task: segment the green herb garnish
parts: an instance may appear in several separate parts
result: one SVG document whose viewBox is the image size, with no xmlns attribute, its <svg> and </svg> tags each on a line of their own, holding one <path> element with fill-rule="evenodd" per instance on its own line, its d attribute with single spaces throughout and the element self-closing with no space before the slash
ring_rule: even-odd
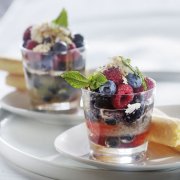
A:
<svg viewBox="0 0 180 180">
<path fill-rule="evenodd" d="M 98 89 L 101 86 L 107 82 L 107 80 L 105 76 L 101 73 L 100 72 L 96 72 L 89 76 L 87 78 L 78 71 L 68 71 L 64 73 L 60 76 L 64 79 L 73 87 L 76 88 L 85 88 L 89 87 L 92 90 Z"/>
<path fill-rule="evenodd" d="M 142 82 L 143 89 L 146 90 L 148 89 L 147 86 L 144 75 L 142 73 L 139 69 L 140 68 L 136 67 L 136 71 L 138 76 L 141 78 Z"/>
<path fill-rule="evenodd" d="M 122 57 L 121 56 L 122 62 L 125 66 L 129 67 L 130 70 L 137 76 L 141 78 L 142 84 L 144 90 L 147 90 L 147 86 L 144 75 L 142 73 L 138 68 L 139 67 L 135 67 L 135 68 L 131 66 L 130 62 L 132 61 L 130 59 L 126 59 Z"/>
<path fill-rule="evenodd" d="M 54 24 L 65 27 L 66 29 L 68 26 L 68 16 L 67 11 L 63 8 L 58 17 L 52 21 Z"/>
</svg>

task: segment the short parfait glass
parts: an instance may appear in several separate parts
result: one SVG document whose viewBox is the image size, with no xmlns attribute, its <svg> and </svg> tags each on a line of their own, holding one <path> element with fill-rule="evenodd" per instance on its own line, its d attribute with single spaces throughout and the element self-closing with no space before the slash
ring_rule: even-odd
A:
<svg viewBox="0 0 180 180">
<path fill-rule="evenodd" d="M 151 119 L 153 110 L 154 102 L 155 87 L 149 90 L 137 93 L 120 95 L 117 94 L 113 95 L 106 95 L 84 89 L 82 89 L 82 94 L 84 111 L 88 133 L 90 148 L 90 154 L 92 159 L 99 160 L 104 162 L 115 163 L 130 163 L 139 162 L 146 159 L 146 154 L 148 143 L 147 139 L 150 127 Z M 114 100 L 118 100 L 122 102 L 127 100 L 125 99 L 132 99 L 131 103 L 125 108 L 121 109 L 117 109 L 113 107 L 112 103 Z M 152 80 L 154 83 L 156 82 Z"/>
<path fill-rule="evenodd" d="M 56 112 L 74 110 L 78 108 L 80 103 L 81 91 L 70 86 L 64 79 L 59 76 L 66 71 L 74 70 L 83 73 L 85 72 L 85 47 L 80 47 L 82 48 L 77 48 L 69 50 L 65 52 L 51 52 L 45 53 L 35 52 L 31 50 L 24 48 L 21 49 L 23 61 L 23 64 L 27 87 L 30 97 L 31 104 L 33 109 L 43 111 L 51 111 Z"/>
</svg>

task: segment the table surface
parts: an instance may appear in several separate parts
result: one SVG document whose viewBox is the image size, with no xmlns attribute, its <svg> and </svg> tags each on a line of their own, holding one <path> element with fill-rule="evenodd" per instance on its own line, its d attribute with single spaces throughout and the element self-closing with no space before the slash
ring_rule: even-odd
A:
<svg viewBox="0 0 180 180">
<path fill-rule="evenodd" d="M 128 0 L 124 3 L 117 0 L 112 1 L 108 0 L 92 0 L 91 2 L 87 0 L 76 0 L 72 6 L 72 1 L 68 0 L 51 0 L 53 1 L 45 0 L 44 1 L 38 0 L 26 1 L 28 0 L 14 0 L 13 4 L 8 10 L 4 17 L 0 21 L 0 37 L 1 41 L 0 46 L 0 54 L 4 56 L 16 57 L 20 58 L 19 48 L 21 41 L 21 35 L 24 29 L 31 24 L 51 19 L 57 15 L 61 7 L 66 7 L 70 13 L 71 28 L 76 30 L 78 32 L 84 32 L 88 42 L 88 57 L 87 68 L 93 68 L 106 62 L 104 59 L 118 53 L 137 59 L 137 65 L 145 71 L 167 71 L 180 72 L 180 62 L 179 64 L 180 52 L 179 50 L 180 46 L 180 34 L 179 36 L 180 26 L 177 22 L 180 17 L 179 9 L 180 3 L 178 0 L 171 1 L 153 0 L 148 3 L 142 0 L 137 0 L 133 2 Z M 158 81 L 157 88 L 156 105 L 175 104 L 180 104 L 180 83 L 177 81 Z M 44 180 L 50 179 L 48 178 L 42 177 L 21 169 L 6 161 L 0 155 L 0 179 L 7 180 L 27 180 L 31 179 Z M 6 73 L 0 71 L 0 98 L 14 90 L 12 87 L 6 86 L 4 81 Z M 129 3 L 133 3 L 130 8 Z M 113 29 L 113 33 L 108 33 Z M 39 8 L 42 11 L 39 13 Z M 87 10 L 92 8 L 92 11 Z"/>
</svg>

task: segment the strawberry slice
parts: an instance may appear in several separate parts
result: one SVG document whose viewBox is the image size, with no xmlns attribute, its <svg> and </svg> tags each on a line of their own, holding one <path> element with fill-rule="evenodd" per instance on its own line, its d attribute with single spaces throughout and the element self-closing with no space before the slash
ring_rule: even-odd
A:
<svg viewBox="0 0 180 180">
<path fill-rule="evenodd" d="M 133 89 L 130 85 L 126 84 L 120 84 L 117 89 L 117 93 L 113 98 L 113 104 L 114 108 L 118 109 L 122 109 L 126 107 L 127 107 L 127 106 L 133 99 Z"/>
<path fill-rule="evenodd" d="M 104 123 L 96 122 L 92 122 L 89 120 L 86 121 L 87 127 L 94 136 L 109 136 L 114 135 L 119 133 L 120 128 L 117 124 L 116 126 L 108 125 Z"/>
</svg>

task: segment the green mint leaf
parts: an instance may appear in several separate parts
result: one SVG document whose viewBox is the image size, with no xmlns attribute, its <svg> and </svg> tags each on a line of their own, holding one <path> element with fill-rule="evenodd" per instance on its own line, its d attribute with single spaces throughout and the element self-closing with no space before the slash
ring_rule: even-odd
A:
<svg viewBox="0 0 180 180">
<path fill-rule="evenodd" d="M 132 67 L 130 63 L 132 61 L 130 59 L 126 59 L 122 57 L 121 56 L 122 62 L 125 66 L 129 67 L 130 70 L 136 74 L 136 70 Z"/>
<path fill-rule="evenodd" d="M 79 72 L 77 71 L 69 71 L 65 72 L 60 76 L 67 81 L 72 87 L 77 88 L 84 88 L 89 86 L 89 80 Z"/>
<path fill-rule="evenodd" d="M 66 10 L 64 9 L 62 9 L 62 10 L 57 18 L 52 21 L 54 24 L 65 27 L 66 29 L 68 26 L 68 15 Z"/>
<path fill-rule="evenodd" d="M 147 86 L 144 75 L 142 73 L 139 69 L 140 68 L 136 67 L 136 71 L 138 76 L 141 78 L 144 91 L 145 90 L 147 90 Z"/>
<path fill-rule="evenodd" d="M 91 75 L 88 77 L 89 83 L 89 85 L 90 89 L 94 90 L 99 88 L 101 86 L 107 82 L 107 78 L 101 73 L 99 72 L 95 72 L 95 73 Z"/>
</svg>

